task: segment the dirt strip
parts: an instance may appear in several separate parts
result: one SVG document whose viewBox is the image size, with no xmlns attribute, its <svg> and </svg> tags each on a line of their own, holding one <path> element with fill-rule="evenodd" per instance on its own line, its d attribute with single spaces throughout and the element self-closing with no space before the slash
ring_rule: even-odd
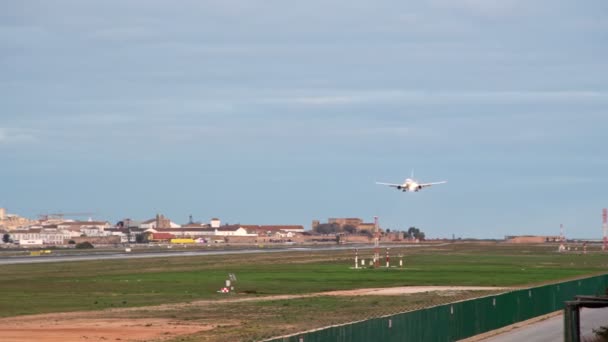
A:
<svg viewBox="0 0 608 342">
<path fill-rule="evenodd" d="M 161 340 L 213 329 L 218 326 L 211 324 L 205 324 L 169 319 L 150 318 L 138 319 L 119 319 L 107 318 L 115 312 L 141 311 L 142 307 L 93 311 L 46 314 L 0 318 L 0 341 L 7 342 L 37 341 L 42 342 L 87 341 L 136 341 Z M 507 288 L 489 287 L 435 286 L 414 286 L 410 287 L 374 288 L 327 292 L 297 295 L 282 295 L 258 297 L 236 298 L 228 298 L 221 300 L 201 300 L 188 303 L 168 304 L 147 307 L 143 308 L 148 311 L 159 311 L 191 308 L 202 305 L 206 306 L 229 302 L 259 301 L 292 299 L 326 295 L 331 296 L 394 295 L 436 291 L 440 292 L 480 290 L 507 290 Z M 230 322 L 222 321 L 223 326 Z M 237 321 L 229 324 L 239 324 Z"/>
</svg>

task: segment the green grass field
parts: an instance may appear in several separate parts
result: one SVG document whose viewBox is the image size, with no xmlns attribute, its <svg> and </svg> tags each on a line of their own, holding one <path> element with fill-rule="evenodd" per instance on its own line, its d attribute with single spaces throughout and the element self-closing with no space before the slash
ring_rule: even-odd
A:
<svg viewBox="0 0 608 342">
<path fill-rule="evenodd" d="M 166 317 L 207 320 L 211 317 L 226 316 L 230 311 L 258 313 L 254 320 L 245 320 L 240 329 L 225 329 L 237 340 L 246 336 L 260 336 L 260 331 L 268 332 L 269 317 L 275 317 L 283 328 L 270 330 L 274 333 L 283 333 L 317 326 L 323 322 L 337 323 L 362 318 L 361 311 L 368 317 L 371 312 L 376 315 L 401 311 L 434 303 L 433 296 L 399 297 L 399 302 L 393 297 L 314 297 L 288 300 L 222 304 L 221 315 L 217 312 L 219 306 L 212 308 L 165 311 L 158 313 L 144 307 L 160 304 L 186 302 L 202 299 L 242 298 L 281 294 L 299 294 L 359 288 L 427 285 L 527 286 L 602 273 L 608 268 L 608 256 L 591 249 L 589 254 L 557 254 L 557 246 L 525 246 L 498 244 L 453 244 L 444 246 L 428 246 L 416 248 L 391 248 L 393 266 L 398 264 L 398 254 L 404 255 L 404 268 L 354 269 L 354 251 L 326 251 L 159 258 L 16 265 L 5 265 L 0 270 L 0 317 L 40 313 L 91 310 L 122 307 L 142 307 L 136 314 L 141 317 L 162 315 Z M 226 295 L 217 293 L 229 273 L 235 273 L 238 278 L 236 285 L 238 294 Z M 372 249 L 359 252 L 360 257 L 371 258 Z M 467 292 L 460 295 L 460 299 L 481 295 Z M 199 336 L 194 340 L 207 340 Z M 217 328 L 214 334 L 223 330 Z"/>
</svg>

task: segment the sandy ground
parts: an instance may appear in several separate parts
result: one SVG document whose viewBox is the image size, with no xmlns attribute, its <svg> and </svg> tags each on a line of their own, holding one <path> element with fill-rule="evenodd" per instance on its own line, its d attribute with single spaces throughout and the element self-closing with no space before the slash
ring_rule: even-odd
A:
<svg viewBox="0 0 608 342">
<path fill-rule="evenodd" d="M 180 335 L 194 333 L 200 331 L 213 329 L 213 326 L 187 323 L 165 319 L 117 319 L 86 317 L 87 313 L 65 315 L 61 314 L 36 315 L 30 316 L 1 319 L 3 326 L 0 333 L 0 341 L 6 342 L 27 341 L 49 342 L 68 341 L 141 341 L 174 337 Z"/>
<path fill-rule="evenodd" d="M 166 319 L 117 319 L 107 318 L 108 314 L 117 311 L 123 312 L 127 311 L 140 310 L 140 308 L 126 308 L 106 310 L 102 312 L 96 311 L 63 313 L 45 314 L 4 318 L 0 319 L 0 341 L 7 342 L 37 341 L 44 342 L 95 341 L 138 341 L 159 340 L 214 329 L 214 325 Z M 217 301 L 198 301 L 187 303 L 162 305 L 151 307 L 146 307 L 146 310 L 164 310 L 201 305 L 209 305 L 215 303 L 290 299 L 324 295 L 347 296 L 372 295 L 394 295 L 436 291 L 443 292 L 474 290 L 502 290 L 507 288 L 487 287 L 432 286 L 414 286 L 412 287 L 374 288 L 296 295 L 282 295 L 261 297 L 233 298 Z"/>
</svg>

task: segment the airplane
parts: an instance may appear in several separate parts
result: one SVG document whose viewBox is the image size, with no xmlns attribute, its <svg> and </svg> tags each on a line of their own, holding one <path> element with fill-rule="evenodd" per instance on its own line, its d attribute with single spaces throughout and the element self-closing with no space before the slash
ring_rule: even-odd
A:
<svg viewBox="0 0 608 342">
<path fill-rule="evenodd" d="M 419 183 L 418 181 L 414 180 L 413 171 L 411 177 L 406 179 L 403 184 L 388 183 L 380 182 L 376 182 L 376 184 L 387 185 L 391 187 L 395 187 L 396 189 L 404 192 L 408 191 L 413 192 L 417 192 L 423 188 L 433 186 L 431 185 L 443 184 L 448 182 L 446 181 L 435 182 L 425 183 Z"/>
</svg>

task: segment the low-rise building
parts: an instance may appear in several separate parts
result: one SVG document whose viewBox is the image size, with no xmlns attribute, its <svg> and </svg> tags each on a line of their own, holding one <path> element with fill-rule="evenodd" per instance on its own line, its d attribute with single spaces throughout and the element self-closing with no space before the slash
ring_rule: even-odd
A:
<svg viewBox="0 0 608 342">
<path fill-rule="evenodd" d="M 332 225 L 336 225 L 343 230 L 346 227 L 354 227 L 357 232 L 364 231 L 374 231 L 376 228 L 376 224 L 373 222 L 365 222 L 359 218 L 329 218 L 326 224 Z M 312 220 L 312 229 L 315 230 L 318 226 L 323 224 L 318 220 Z M 379 230 L 382 231 L 382 229 Z"/>
<path fill-rule="evenodd" d="M 211 228 L 156 228 L 149 228 L 144 231 L 145 233 L 152 234 L 163 233 L 167 234 L 171 234 L 175 237 L 192 237 L 203 236 L 214 235 L 215 229 Z"/>
<path fill-rule="evenodd" d="M 520 236 L 506 236 L 505 238 L 506 242 L 511 243 L 537 243 L 554 242 L 558 242 L 562 239 L 558 236 L 539 236 L 527 235 L 524 235 Z"/>
<path fill-rule="evenodd" d="M 174 228 L 178 228 L 181 226 L 180 225 L 172 221 L 161 214 L 157 214 L 155 218 L 144 221 L 139 225 L 139 228 L 141 228 L 145 230 L 150 228 L 154 229 L 161 228 L 159 229 Z"/>
<path fill-rule="evenodd" d="M 200 228 L 204 228 L 209 229 L 207 228 L 212 228 L 210 224 L 207 224 L 199 222 L 192 222 L 185 224 L 181 225 L 181 227 L 179 228 L 185 229 Z"/>
<path fill-rule="evenodd" d="M 0 208 L 0 228 L 7 230 L 12 230 L 20 228 L 26 227 L 35 221 L 20 216 L 15 214 L 8 214 L 5 208 Z"/>
<path fill-rule="evenodd" d="M 140 234 L 144 234 L 144 230 L 136 227 L 112 227 L 104 230 L 110 233 L 110 235 L 119 237 L 121 243 L 136 242 L 136 237 Z"/>
<path fill-rule="evenodd" d="M 300 225 L 242 225 L 241 227 L 246 229 L 249 234 L 254 234 L 258 236 L 263 236 L 288 237 L 292 237 L 304 233 L 304 227 Z"/>
<path fill-rule="evenodd" d="M 336 224 L 342 227 L 347 225 L 357 227 L 362 223 L 363 223 L 363 220 L 359 218 L 329 218 L 328 221 L 329 224 Z"/>
<path fill-rule="evenodd" d="M 64 244 L 68 240 L 72 237 L 69 231 L 64 230 L 54 227 L 44 226 L 46 227 L 37 228 L 14 230 L 9 232 L 10 237 L 13 241 L 40 240 L 45 244 L 56 245 Z"/>
<path fill-rule="evenodd" d="M 258 234 L 252 233 L 250 234 L 246 229 L 239 225 L 225 225 L 217 228 L 207 227 L 197 228 L 199 227 L 189 228 L 190 227 L 156 229 L 152 228 L 146 229 L 145 232 L 150 234 L 163 233 L 173 234 L 176 237 L 190 237 L 213 236 L 255 236 Z"/>
<path fill-rule="evenodd" d="M 226 225 L 218 228 L 214 228 L 214 235 L 221 236 L 254 236 L 258 234 L 251 234 L 244 228 L 239 225 Z"/>
<path fill-rule="evenodd" d="M 51 226 L 56 226 L 60 230 L 67 231 L 70 233 L 70 237 L 77 237 L 84 236 L 99 237 L 108 236 L 112 234 L 107 230 L 113 227 L 109 222 L 105 221 L 66 221 Z"/>
<path fill-rule="evenodd" d="M 149 241 L 160 242 L 167 242 L 175 238 L 175 235 L 168 233 L 152 233 L 151 235 L 150 233 Z"/>
</svg>

